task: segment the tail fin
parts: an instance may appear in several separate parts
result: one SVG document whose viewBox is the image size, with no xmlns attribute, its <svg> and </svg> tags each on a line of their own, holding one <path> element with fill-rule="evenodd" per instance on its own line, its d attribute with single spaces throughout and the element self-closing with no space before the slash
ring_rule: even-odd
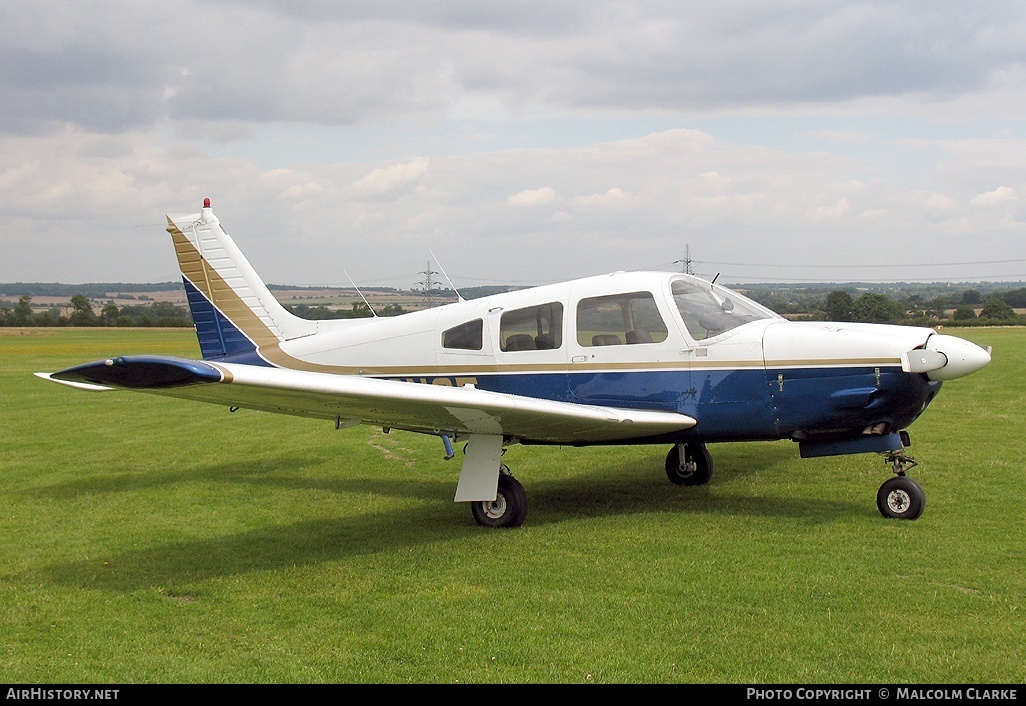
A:
<svg viewBox="0 0 1026 706">
<path fill-rule="evenodd" d="M 168 226 L 176 251 L 203 358 L 267 364 L 275 358 L 279 342 L 317 332 L 317 322 L 302 319 L 290 313 L 275 299 L 234 242 L 223 229 L 210 207 L 209 199 L 205 199 L 201 214 L 167 217 Z"/>
</svg>

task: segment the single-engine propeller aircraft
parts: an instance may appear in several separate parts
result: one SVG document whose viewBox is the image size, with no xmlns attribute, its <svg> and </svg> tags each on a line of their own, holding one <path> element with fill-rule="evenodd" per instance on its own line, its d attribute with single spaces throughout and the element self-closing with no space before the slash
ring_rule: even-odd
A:
<svg viewBox="0 0 1026 706">
<path fill-rule="evenodd" d="M 449 459 L 453 442 L 467 442 L 454 500 L 469 502 L 476 522 L 489 527 L 518 527 L 527 515 L 526 492 L 500 458 L 507 444 L 670 444 L 664 467 L 670 482 L 684 486 L 708 483 L 713 470 L 709 442 L 792 439 L 803 458 L 869 452 L 883 455 L 894 474 L 878 489 L 877 504 L 884 517 L 914 519 L 924 511 L 925 493 L 905 472 L 917 463 L 904 452 L 910 441 L 905 429 L 922 413 L 946 381 L 978 371 L 990 361 L 990 349 L 927 328 L 847 323 L 791 322 L 738 293 L 690 275 L 659 272 L 620 272 L 453 303 L 395 317 L 313 321 L 296 317 L 277 302 L 215 216 L 207 198 L 200 213 L 167 218 L 204 360 L 157 356 L 119 356 L 40 376 L 81 389 L 103 391 L 121 388 L 242 408 L 331 420 L 338 429 L 362 423 L 440 436 Z"/>
</svg>

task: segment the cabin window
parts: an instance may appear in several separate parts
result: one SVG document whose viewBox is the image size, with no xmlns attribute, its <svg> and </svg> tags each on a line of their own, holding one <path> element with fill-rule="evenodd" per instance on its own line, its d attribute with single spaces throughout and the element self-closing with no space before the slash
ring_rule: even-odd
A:
<svg viewBox="0 0 1026 706">
<path fill-rule="evenodd" d="M 682 318 L 693 339 L 700 340 L 713 337 L 749 322 L 772 317 L 771 313 L 760 309 L 752 302 L 731 291 L 706 283 L 687 280 L 676 280 L 671 283 L 671 293 Z"/>
<path fill-rule="evenodd" d="M 442 343 L 444 349 L 482 350 L 483 330 L 483 319 L 477 319 L 443 331 Z"/>
<path fill-rule="evenodd" d="M 667 328 L 659 312 L 652 294 L 647 291 L 581 299 L 577 309 L 577 341 L 582 346 L 596 346 L 659 343 L 667 338 Z"/>
<path fill-rule="evenodd" d="M 563 305 L 557 301 L 532 307 L 504 312 L 500 320 L 500 347 L 502 351 L 547 350 L 562 348 L 562 338 Z"/>
</svg>

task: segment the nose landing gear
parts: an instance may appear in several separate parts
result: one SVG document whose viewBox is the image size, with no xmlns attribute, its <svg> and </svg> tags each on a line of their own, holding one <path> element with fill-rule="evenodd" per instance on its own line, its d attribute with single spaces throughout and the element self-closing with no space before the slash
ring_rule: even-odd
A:
<svg viewBox="0 0 1026 706">
<path fill-rule="evenodd" d="M 924 512 L 926 501 L 924 491 L 918 483 L 905 475 L 906 471 L 918 465 L 914 458 L 905 455 L 902 450 L 885 453 L 885 460 L 891 464 L 895 477 L 889 479 L 882 484 L 877 494 L 877 505 L 882 515 L 887 518 L 913 520 L 919 517 Z"/>
</svg>

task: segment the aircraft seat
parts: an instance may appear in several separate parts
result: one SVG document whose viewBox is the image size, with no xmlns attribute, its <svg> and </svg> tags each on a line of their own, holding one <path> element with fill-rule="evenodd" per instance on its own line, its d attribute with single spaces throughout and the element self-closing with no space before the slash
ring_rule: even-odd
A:
<svg viewBox="0 0 1026 706">
<path fill-rule="evenodd" d="M 528 334 L 513 334 L 507 338 L 506 342 L 505 351 L 512 351 L 533 350 L 537 349 L 534 338 Z"/>
<path fill-rule="evenodd" d="M 545 334 L 540 334 L 534 338 L 537 349 L 550 350 L 556 348 L 554 335 L 550 333 Z"/>
<path fill-rule="evenodd" d="M 650 332 L 642 330 L 631 330 L 626 333 L 626 344 L 652 343 L 654 341 Z"/>
</svg>

